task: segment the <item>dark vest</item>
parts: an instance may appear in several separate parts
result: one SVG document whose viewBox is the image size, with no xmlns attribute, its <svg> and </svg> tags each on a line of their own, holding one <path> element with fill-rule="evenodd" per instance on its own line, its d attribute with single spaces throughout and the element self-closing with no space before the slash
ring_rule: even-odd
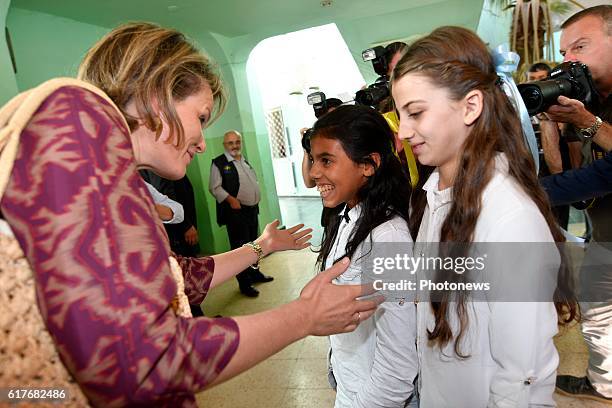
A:
<svg viewBox="0 0 612 408">
<path fill-rule="evenodd" d="M 230 194 L 231 196 L 236 197 L 238 193 L 240 185 L 238 172 L 233 162 L 228 161 L 227 157 L 223 153 L 212 161 L 215 166 L 219 169 L 222 180 L 222 188 Z M 228 216 L 231 211 L 233 211 L 228 203 L 225 201 L 221 203 L 216 203 L 217 215 L 217 222 L 219 226 L 226 225 L 228 220 Z"/>
</svg>

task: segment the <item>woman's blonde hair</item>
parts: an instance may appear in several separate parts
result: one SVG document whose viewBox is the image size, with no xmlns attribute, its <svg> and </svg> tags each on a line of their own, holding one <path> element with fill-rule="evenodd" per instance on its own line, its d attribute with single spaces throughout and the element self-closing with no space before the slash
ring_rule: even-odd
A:
<svg viewBox="0 0 612 408">
<path fill-rule="evenodd" d="M 122 25 L 114 29 L 95 44 L 87 53 L 79 68 L 78 78 L 91 83 L 104 91 L 121 110 L 132 130 L 137 129 L 139 119 L 148 128 L 156 132 L 156 139 L 162 132 L 162 121 L 153 108 L 153 101 L 157 102 L 160 113 L 168 124 L 172 142 L 178 148 L 182 147 L 184 142 L 184 130 L 173 104 L 198 92 L 203 84 L 209 84 L 216 106 L 215 113 L 209 123 L 218 117 L 225 108 L 227 97 L 220 78 L 210 59 L 202 53 L 181 33 L 175 30 L 160 27 L 150 23 L 136 22 Z M 126 107 L 131 101 L 135 104 L 139 117 L 135 117 L 126 113 Z"/>
</svg>

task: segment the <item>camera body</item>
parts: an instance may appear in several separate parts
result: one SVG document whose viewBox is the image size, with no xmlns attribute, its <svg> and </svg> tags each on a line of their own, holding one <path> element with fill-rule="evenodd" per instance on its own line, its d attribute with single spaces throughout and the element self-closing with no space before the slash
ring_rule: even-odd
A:
<svg viewBox="0 0 612 408">
<path fill-rule="evenodd" d="M 374 83 L 363 89 L 357 91 L 354 98 L 354 103 L 372 107 L 378 109 L 381 103 L 390 97 L 389 84 L 389 65 L 394 55 L 400 52 L 407 45 L 402 42 L 393 42 L 385 47 L 379 46 L 367 49 L 362 52 L 362 58 L 364 62 L 371 61 L 373 69 L 379 76 Z M 330 108 L 340 106 L 329 103 L 336 98 L 326 100 L 324 92 L 316 92 L 308 95 L 307 99 L 309 104 L 313 106 L 315 116 L 318 118 L 329 110 Z"/>
<path fill-rule="evenodd" d="M 588 66 L 579 62 L 566 62 L 559 65 L 552 70 L 548 78 L 542 80 L 518 85 L 518 89 L 531 117 L 545 111 L 551 106 L 557 104 L 558 97 L 562 95 L 572 99 L 580 100 L 585 106 L 589 106 L 592 102 L 596 93 Z"/>
<path fill-rule="evenodd" d="M 307 100 L 308 104 L 313 106 L 314 113 L 316 118 L 318 118 L 328 111 L 327 105 L 327 101 L 326 96 L 323 92 L 315 92 L 307 95 Z"/>
<path fill-rule="evenodd" d="M 390 96 L 389 85 L 389 79 L 386 75 L 378 78 L 374 83 L 370 85 L 366 88 L 358 91 L 355 95 L 355 103 L 357 104 L 369 106 L 376 108 L 383 100 Z"/>
<path fill-rule="evenodd" d="M 377 46 L 363 51 L 362 56 L 363 61 L 371 61 L 374 70 L 379 76 L 374 83 L 370 85 L 366 88 L 358 91 L 355 96 L 355 104 L 370 106 L 376 108 L 384 100 L 390 96 L 389 87 L 389 78 L 387 74 L 389 65 L 389 52 L 385 47 Z"/>
<path fill-rule="evenodd" d="M 307 95 L 307 100 L 308 104 L 313 106 L 314 114 L 317 119 L 327 112 L 331 109 L 335 108 L 343 104 L 341 100 L 337 98 L 326 98 L 326 95 L 322 92 L 315 92 Z"/>
</svg>

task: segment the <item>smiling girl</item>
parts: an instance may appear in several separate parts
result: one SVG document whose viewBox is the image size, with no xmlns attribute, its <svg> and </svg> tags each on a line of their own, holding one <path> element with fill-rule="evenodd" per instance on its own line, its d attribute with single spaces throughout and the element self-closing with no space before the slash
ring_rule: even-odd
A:
<svg viewBox="0 0 612 408">
<path fill-rule="evenodd" d="M 363 259 L 372 252 L 365 249 L 365 245 L 396 242 L 412 243 L 407 224 L 408 212 L 409 182 L 393 149 L 393 135 L 387 123 L 379 113 L 368 107 L 350 105 L 340 107 L 320 118 L 309 133 L 311 167 L 310 176 L 315 182 L 326 208 L 345 205 L 339 216 L 331 217 L 325 232 L 318 260 L 322 270 L 345 256 L 351 258 L 351 265 L 335 282 L 342 285 L 355 285 L 374 278 L 366 270 Z M 331 336 L 331 365 L 337 386 L 336 407 L 403 407 L 412 398 L 413 382 L 416 374 L 415 323 L 414 303 L 388 297 L 371 320 L 363 322 L 354 333 Z"/>
<path fill-rule="evenodd" d="M 420 403 L 422 407 L 501 407 L 554 406 L 553 395 L 558 357 L 552 338 L 557 332 L 557 310 L 569 312 L 565 317 L 574 318 L 575 308 L 563 279 L 566 270 L 553 243 L 565 240 L 556 224 L 545 194 L 538 184 L 534 164 L 524 145 L 518 115 L 502 89 L 487 47 L 473 32 L 459 27 L 442 27 L 410 46 L 393 71 L 392 94 L 400 116 L 400 138 L 408 140 L 420 163 L 434 168 L 433 172 L 412 196 L 411 230 L 418 233 L 415 246 L 429 242 L 477 243 L 482 242 L 541 242 L 553 244 L 554 274 L 550 298 L 530 302 L 472 301 L 468 292 L 446 291 L 437 300 L 417 303 L 417 346 L 419 350 Z M 503 265 L 506 272 L 527 271 L 535 278 L 543 276 L 547 265 L 542 257 L 527 257 L 515 252 L 512 266 Z M 554 289 L 557 268 L 561 284 Z M 552 291 L 559 302 L 556 311 Z"/>
</svg>

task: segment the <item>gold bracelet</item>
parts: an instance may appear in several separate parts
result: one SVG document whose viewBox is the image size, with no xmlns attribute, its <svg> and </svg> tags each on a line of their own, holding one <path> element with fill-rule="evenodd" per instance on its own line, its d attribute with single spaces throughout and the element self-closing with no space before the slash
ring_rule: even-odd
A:
<svg viewBox="0 0 612 408">
<path fill-rule="evenodd" d="M 252 241 L 244 244 L 243 243 L 243 247 L 248 247 L 256 253 L 257 257 L 257 261 L 253 264 L 250 266 L 255 269 L 259 269 L 259 265 L 260 261 L 263 257 L 263 251 L 260 245 L 261 244 L 259 244 Z"/>
</svg>

